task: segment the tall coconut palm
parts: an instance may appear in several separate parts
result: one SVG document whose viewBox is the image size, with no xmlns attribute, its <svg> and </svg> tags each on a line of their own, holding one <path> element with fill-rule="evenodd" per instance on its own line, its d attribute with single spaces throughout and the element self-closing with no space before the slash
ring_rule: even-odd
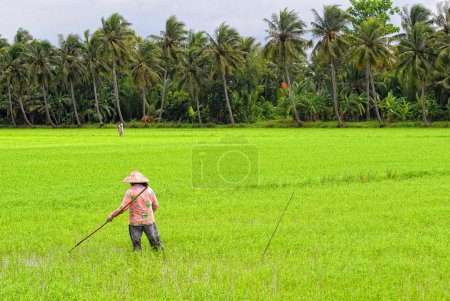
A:
<svg viewBox="0 0 450 301">
<path fill-rule="evenodd" d="M 241 37 L 239 44 L 239 47 L 242 53 L 243 63 L 236 76 L 238 94 L 241 99 L 242 112 L 246 123 L 250 122 L 255 117 L 257 109 L 257 102 L 260 98 L 260 94 L 264 91 L 264 86 L 260 84 L 261 82 L 260 76 L 267 73 L 267 62 L 262 54 L 260 43 L 257 43 L 255 37 Z"/>
<path fill-rule="evenodd" d="M 231 124 L 235 124 L 228 93 L 227 78 L 238 68 L 242 61 L 242 54 L 238 47 L 240 37 L 237 30 L 224 23 L 214 30 L 213 36 L 208 34 L 209 40 L 209 45 L 206 53 L 214 60 L 216 69 L 221 75 L 222 79 L 226 103 Z"/>
<path fill-rule="evenodd" d="M 199 96 L 200 90 L 205 81 L 208 77 L 207 67 L 208 63 L 208 58 L 204 54 L 207 41 L 207 37 L 203 31 L 198 32 L 190 31 L 187 40 L 187 47 L 180 57 L 177 75 L 177 77 L 182 84 L 187 88 L 192 102 L 196 104 L 198 121 L 201 127 L 202 126 L 202 122 L 200 110 Z"/>
<path fill-rule="evenodd" d="M 426 95 L 426 85 L 428 76 L 431 69 L 434 52 L 432 41 L 432 29 L 424 22 L 417 22 L 412 27 L 405 37 L 401 39 L 398 48 L 398 69 L 400 74 L 405 75 L 409 75 L 414 79 L 415 83 L 419 85 L 421 90 L 421 100 L 422 114 L 424 125 L 428 127 L 429 123 L 427 117 L 425 93 Z"/>
<path fill-rule="evenodd" d="M 52 125 L 52 127 L 56 127 L 56 125 L 51 118 L 49 106 L 47 98 L 48 88 L 49 81 L 52 79 L 54 70 L 55 55 L 54 54 L 55 51 L 49 41 L 40 41 L 34 40 L 30 45 L 29 50 L 27 53 L 29 60 L 29 64 L 31 68 L 32 73 L 35 78 L 37 82 L 41 87 L 43 93 L 44 101 L 44 106 L 46 115 L 46 119 L 48 123 Z"/>
<path fill-rule="evenodd" d="M 97 87 L 97 83 L 99 79 L 99 71 L 103 71 L 108 69 L 106 64 L 103 59 L 100 52 L 100 42 L 98 38 L 94 35 L 90 35 L 89 30 L 86 30 L 84 33 L 85 40 L 84 41 L 83 50 L 84 62 L 88 71 L 92 79 L 93 90 L 94 92 L 95 107 L 99 121 L 100 125 L 103 125 L 103 121 L 99 106 L 98 97 Z"/>
<path fill-rule="evenodd" d="M 15 117 L 15 113 L 13 109 L 13 105 L 11 91 L 11 81 L 12 71 L 14 67 L 12 63 L 13 59 L 10 52 L 12 48 L 7 44 L 0 49 L 0 82 L 7 87 L 9 103 L 9 112 L 12 122 L 13 126 L 16 126 Z"/>
<path fill-rule="evenodd" d="M 185 24 L 177 19 L 176 16 L 170 16 L 167 20 L 165 25 L 165 29 L 161 31 L 159 36 L 157 35 L 152 35 L 153 40 L 158 44 L 162 51 L 162 58 L 164 66 L 163 85 L 163 89 L 161 97 L 161 104 L 158 121 L 161 122 L 164 109 L 164 104 L 167 88 L 168 74 L 170 70 L 171 64 L 175 64 L 177 61 L 181 50 L 182 44 L 186 38 Z"/>
<path fill-rule="evenodd" d="M 437 13 L 434 17 L 434 22 L 437 26 L 437 31 L 434 35 L 433 40 L 434 47 L 438 50 L 438 53 L 433 70 L 433 75 L 436 81 L 436 84 L 446 89 L 450 90 L 450 21 L 450 2 L 442 2 L 437 5 Z"/>
<path fill-rule="evenodd" d="M 413 4 L 410 9 L 408 6 L 404 6 L 400 12 L 401 20 L 401 25 L 405 32 L 411 31 L 413 27 L 416 23 L 424 23 L 430 26 L 433 23 L 431 11 L 421 4 Z"/>
<path fill-rule="evenodd" d="M 0 51 L 3 48 L 5 48 L 9 46 L 7 39 L 2 37 L 0 33 Z"/>
<path fill-rule="evenodd" d="M 433 20 L 440 30 L 441 31 L 447 34 L 450 34 L 450 2 L 446 1 L 446 2 L 443 1 L 437 4 L 437 13 L 434 17 Z"/>
<path fill-rule="evenodd" d="M 28 30 L 21 28 L 19 28 L 16 33 L 14 37 L 14 44 L 28 45 L 33 41 L 33 37 L 29 32 Z"/>
<path fill-rule="evenodd" d="M 21 110 L 22 115 L 26 124 L 31 127 L 34 127 L 27 117 L 23 101 L 23 98 L 21 93 L 25 87 L 29 84 L 29 73 L 28 66 L 25 55 L 25 45 L 19 43 L 15 43 L 6 49 L 3 53 L 1 61 L 2 63 L 2 78 L 4 82 L 6 82 L 8 89 L 8 93 L 10 105 L 11 117 L 13 118 L 12 108 L 12 94 L 15 94 Z M 15 125 L 14 118 L 12 123 Z"/>
<path fill-rule="evenodd" d="M 439 47 L 439 55 L 442 59 L 442 56 L 450 56 L 450 2 L 442 2 L 437 5 L 437 9 L 438 13 L 434 17 L 433 21 L 437 26 L 437 31 L 434 38 L 435 44 L 438 49 Z"/>
<path fill-rule="evenodd" d="M 372 69 L 383 65 L 384 64 L 390 64 L 392 55 L 388 39 L 384 25 L 379 21 L 375 19 L 368 19 L 355 28 L 355 33 L 350 37 L 354 46 L 352 52 L 351 56 L 355 58 L 357 62 L 357 67 L 361 69 L 365 69 L 365 81 L 367 101 L 368 103 L 370 100 L 370 86 L 372 89 L 372 98 L 375 108 L 376 115 L 378 120 L 379 126 L 382 126 L 382 122 L 378 107 L 377 96 L 374 83 Z"/>
<path fill-rule="evenodd" d="M 112 74 L 113 78 L 114 91 L 117 113 L 121 122 L 124 123 L 120 105 L 119 90 L 117 80 L 117 68 L 120 61 L 129 59 L 131 54 L 129 45 L 134 41 L 134 33 L 130 28 L 131 23 L 130 23 L 118 13 L 114 13 L 107 19 L 101 18 L 102 26 L 95 34 L 99 40 L 101 49 L 107 58 L 111 63 Z"/>
<path fill-rule="evenodd" d="M 342 128 L 342 122 L 339 111 L 337 99 L 337 88 L 336 71 L 338 58 L 341 57 L 347 43 L 342 35 L 342 31 L 348 21 L 346 13 L 340 9 L 338 5 L 324 5 L 323 10 L 323 16 L 320 16 L 314 8 L 312 11 L 315 18 L 315 22 L 311 22 L 313 36 L 320 39 L 317 43 L 313 51 L 322 52 L 330 61 L 333 95 L 333 101 L 335 113 L 338 122 L 338 126 Z"/>
<path fill-rule="evenodd" d="M 60 69 L 63 80 L 65 84 L 69 86 L 71 95 L 74 113 L 76 121 L 78 126 L 81 126 L 81 123 L 78 114 L 77 106 L 74 93 L 74 85 L 80 81 L 85 77 L 85 66 L 83 65 L 82 54 L 82 49 L 83 45 L 79 36 L 74 34 L 70 34 L 65 38 L 61 35 L 58 36 L 60 50 L 59 48 Z"/>
<path fill-rule="evenodd" d="M 136 53 L 133 58 L 131 66 L 130 74 L 133 82 L 137 88 L 141 90 L 142 94 L 142 114 L 145 124 L 147 124 L 146 111 L 146 103 L 147 105 L 146 97 L 147 91 L 150 86 L 160 82 L 160 78 L 157 72 L 158 64 L 158 57 L 157 48 L 155 44 L 148 41 L 144 41 L 138 44 Z"/>
<path fill-rule="evenodd" d="M 264 19 L 270 29 L 265 31 L 269 34 L 266 38 L 268 41 L 264 48 L 265 55 L 270 58 L 284 70 L 284 75 L 287 82 L 290 100 L 295 120 L 298 126 L 300 124 L 300 120 L 292 90 L 292 86 L 290 77 L 289 66 L 293 62 L 297 61 L 306 56 L 304 50 L 308 42 L 302 38 L 304 31 L 305 23 L 299 18 L 297 13 L 293 10 L 290 11 L 286 8 L 277 14 L 272 14 L 271 19 Z"/>
</svg>

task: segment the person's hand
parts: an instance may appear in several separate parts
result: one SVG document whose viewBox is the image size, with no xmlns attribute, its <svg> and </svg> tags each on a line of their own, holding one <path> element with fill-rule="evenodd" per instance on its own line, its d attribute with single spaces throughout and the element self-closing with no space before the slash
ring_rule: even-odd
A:
<svg viewBox="0 0 450 301">
<path fill-rule="evenodd" d="M 107 217 L 107 221 L 110 222 L 113 220 L 113 216 L 111 214 Z"/>
</svg>

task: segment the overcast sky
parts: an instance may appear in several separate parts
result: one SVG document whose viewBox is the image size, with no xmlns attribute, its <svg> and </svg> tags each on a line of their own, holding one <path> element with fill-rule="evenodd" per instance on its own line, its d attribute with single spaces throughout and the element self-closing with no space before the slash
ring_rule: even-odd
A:
<svg viewBox="0 0 450 301">
<path fill-rule="evenodd" d="M 81 37 L 85 29 L 95 30 L 101 25 L 100 17 L 107 17 L 114 12 L 118 12 L 132 23 L 132 27 L 139 35 L 146 37 L 150 34 L 157 34 L 164 26 L 165 20 L 171 15 L 175 15 L 186 24 L 188 29 L 203 30 L 211 33 L 223 20 L 235 28 L 243 35 L 256 37 L 260 42 L 264 41 L 266 26 L 262 18 L 268 18 L 272 13 L 277 12 L 285 7 L 296 10 L 308 26 L 312 20 L 311 9 L 321 10 L 324 4 L 341 4 L 344 9 L 349 6 L 349 0 L 258 0 L 167 0 L 0 0 L 0 34 L 11 42 L 18 28 L 22 27 L 30 31 L 33 36 L 38 39 L 47 39 L 56 44 L 58 34 L 78 33 Z M 394 5 L 401 7 L 408 4 L 421 3 L 430 8 L 434 11 L 439 0 L 394 0 Z M 399 25 L 399 17 L 392 18 L 395 24 Z"/>
</svg>

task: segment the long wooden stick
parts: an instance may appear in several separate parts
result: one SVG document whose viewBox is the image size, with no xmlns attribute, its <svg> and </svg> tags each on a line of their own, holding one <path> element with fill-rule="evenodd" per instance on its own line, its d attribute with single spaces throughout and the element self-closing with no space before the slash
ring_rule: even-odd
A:
<svg viewBox="0 0 450 301">
<path fill-rule="evenodd" d="M 261 257 L 261 259 L 263 258 L 270 245 L 271 242 L 276 232 L 283 217 L 293 197 L 294 193 L 295 192 L 293 192 L 285 207 L 283 212 L 279 219 L 277 224 L 273 232 L 271 237 L 270 238 L 266 247 Z"/>
<path fill-rule="evenodd" d="M 76 244 L 69 252 L 69 253 L 73 250 L 79 245 L 90 237 L 98 231 L 108 223 L 109 223 L 108 219 L 107 221 L 83 239 Z M 118 213 L 121 212 L 129 205 L 141 195 L 148 187 L 147 185 L 136 197 L 132 198 L 130 202 L 121 208 L 118 212 Z"/>
</svg>

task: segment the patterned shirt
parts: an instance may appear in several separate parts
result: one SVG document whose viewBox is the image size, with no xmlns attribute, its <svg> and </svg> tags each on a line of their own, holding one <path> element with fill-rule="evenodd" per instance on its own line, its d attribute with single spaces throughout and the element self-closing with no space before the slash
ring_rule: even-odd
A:
<svg viewBox="0 0 450 301">
<path fill-rule="evenodd" d="M 136 200 L 132 201 L 129 205 L 125 207 L 123 211 L 129 210 L 129 225 L 146 225 L 151 224 L 155 222 L 154 216 L 154 212 L 159 206 L 156 196 L 152 189 L 149 186 Z M 124 197 L 122 202 L 121 207 L 123 207 L 127 204 L 139 194 L 139 193 L 146 187 L 140 184 L 136 184 L 127 190 Z"/>
</svg>

